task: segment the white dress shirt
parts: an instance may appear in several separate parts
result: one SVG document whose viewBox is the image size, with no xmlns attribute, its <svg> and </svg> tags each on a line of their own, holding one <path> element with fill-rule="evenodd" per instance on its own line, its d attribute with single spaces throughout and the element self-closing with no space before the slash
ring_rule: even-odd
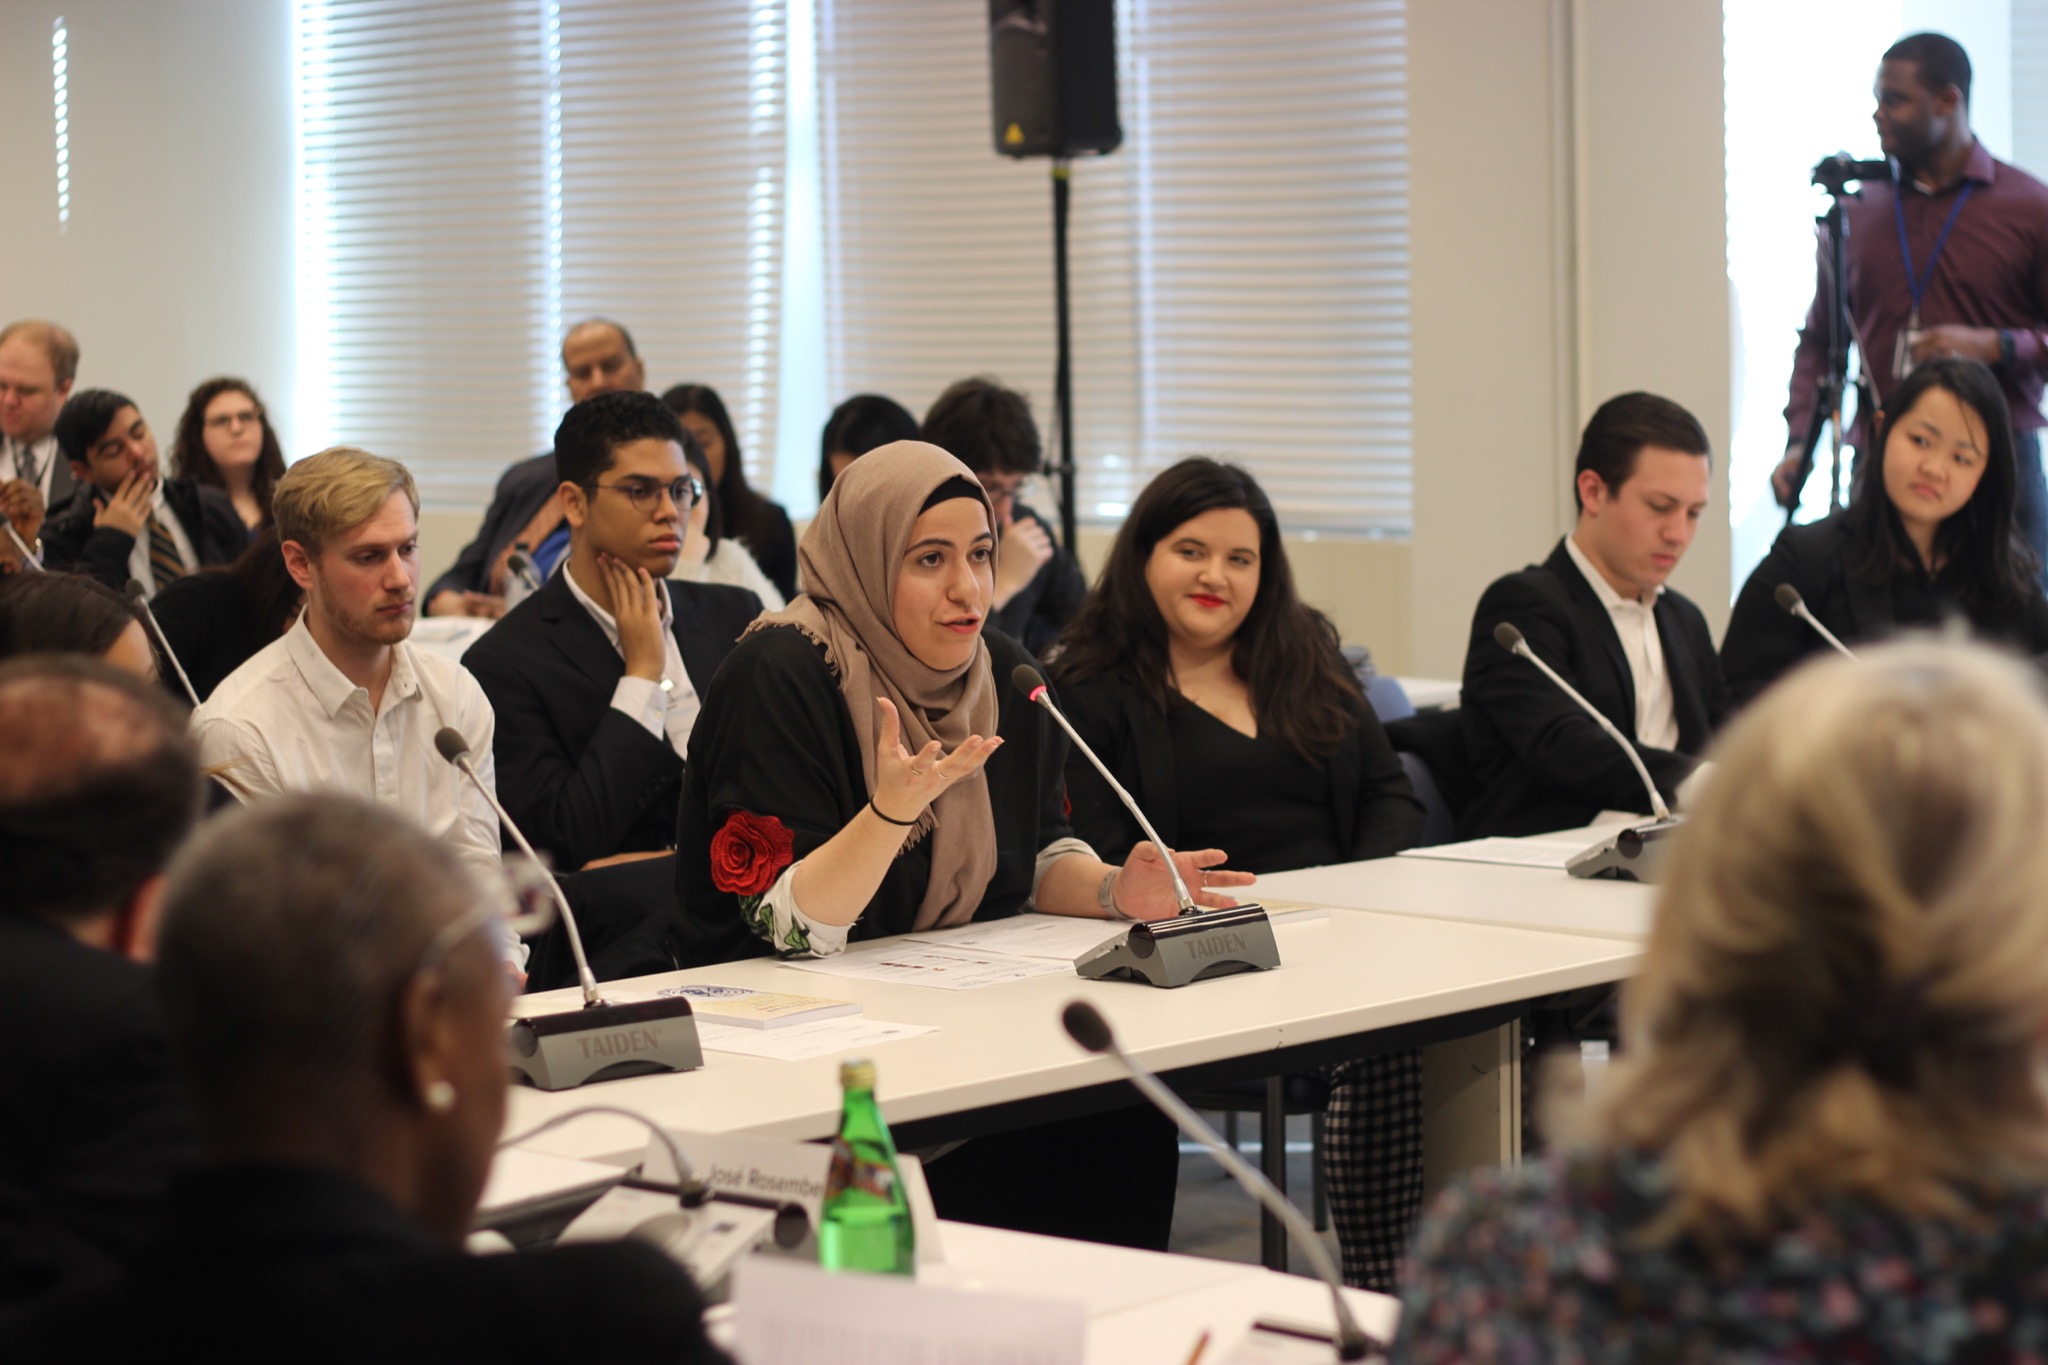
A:
<svg viewBox="0 0 2048 1365">
<path fill-rule="evenodd" d="M 51 488 L 56 462 L 62 458 L 54 434 L 49 434 L 25 447 L 11 437 L 0 436 L 0 481 L 27 479 L 32 467 L 37 476 L 33 481 L 43 498 L 46 510 L 51 500 Z"/>
<path fill-rule="evenodd" d="M 152 512 L 168 530 L 182 563 L 189 573 L 201 566 L 190 537 L 174 510 L 168 506 L 160 479 L 153 490 Z M 142 585 L 147 596 L 153 597 L 160 586 L 155 579 L 151 559 L 151 537 L 146 524 L 139 534 L 134 537 L 129 563 L 130 576 Z M 90 496 L 89 490 L 83 490 L 85 496 Z"/>
<path fill-rule="evenodd" d="M 464 735 L 477 775 L 494 789 L 493 741 L 494 714 L 477 680 L 458 664 L 398 642 L 380 706 L 373 712 L 368 691 L 352 681 L 320 650 L 303 617 L 284 635 L 227 676 L 194 714 L 192 725 L 203 763 L 245 801 L 293 791 L 340 790 L 404 813 L 450 844 L 480 874 L 502 882 L 499 824 L 490 804 L 434 747 L 434 736 L 448 725 Z M 515 960 L 524 963 L 525 945 L 516 945 Z"/>
<path fill-rule="evenodd" d="M 611 706 L 641 724 L 655 739 L 666 738 L 678 757 L 687 758 L 688 740 L 702 706 L 682 660 L 673 629 L 673 609 L 666 582 L 657 581 L 664 649 L 663 680 L 657 681 L 622 675 L 615 687 Z M 564 556 L 556 571 L 564 577 L 572 594 L 595 621 L 620 657 L 624 657 L 616 620 L 583 591 Z"/>
<path fill-rule="evenodd" d="M 1566 537 L 1566 550 L 1608 612 L 1630 667 L 1635 689 L 1635 740 L 1645 746 L 1675 752 L 1679 741 L 1673 689 L 1654 613 L 1655 600 L 1664 590 L 1661 585 L 1645 600 L 1624 597 L 1615 591 L 1570 535 Z"/>
</svg>

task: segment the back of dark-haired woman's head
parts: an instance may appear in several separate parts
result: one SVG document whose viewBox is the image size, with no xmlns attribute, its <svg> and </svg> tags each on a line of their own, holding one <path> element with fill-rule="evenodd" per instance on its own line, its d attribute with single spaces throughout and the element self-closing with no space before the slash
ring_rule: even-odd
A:
<svg viewBox="0 0 2048 1365">
<path fill-rule="evenodd" d="M 683 447 L 691 443 L 675 413 L 652 395 L 637 391 L 614 391 L 598 394 L 572 406 L 559 425 L 554 440 L 554 455 L 559 480 L 589 489 L 611 465 L 617 448 L 642 440 L 668 441 Z"/>
<path fill-rule="evenodd" d="M 1584 429 L 1575 464 L 1574 489 L 1576 495 L 1578 474 L 1589 470 L 1597 474 L 1610 493 L 1618 490 L 1633 473 L 1642 448 L 1652 446 L 1710 458 L 1711 445 L 1702 424 L 1690 412 L 1670 399 L 1637 390 L 1617 396 L 1602 403 Z"/>
<path fill-rule="evenodd" d="M 896 401 L 880 394 L 864 393 L 849 398 L 834 410 L 822 431 L 818 483 L 820 500 L 828 493 L 834 477 L 831 460 L 835 454 L 861 456 L 880 446 L 901 440 L 917 440 L 920 436 L 920 427 L 915 417 Z"/>
<path fill-rule="evenodd" d="M 1885 486 L 1884 462 L 1893 434 L 1931 391 L 1947 392 L 1982 424 L 1983 468 L 1970 501 L 1940 524 L 1934 539 L 1938 557 L 1959 575 L 1959 595 L 1970 605 L 2011 604 L 2031 597 L 2033 555 L 2021 538 L 2015 519 L 2017 492 L 2017 456 L 2003 388 L 1988 368 L 1972 360 L 1944 359 L 1921 363 L 1885 397 L 1877 438 L 1855 480 L 1848 515 L 1857 551 L 1857 567 L 1866 577 L 1884 580 L 1899 563 L 1912 563 L 1916 554 Z"/>
<path fill-rule="evenodd" d="M 49 572 L 20 574 L 0 582 L 0 659 L 43 653 L 73 653 L 99 658 L 112 648 L 128 626 L 141 620 L 133 601 L 89 577 L 77 574 Z"/>
</svg>

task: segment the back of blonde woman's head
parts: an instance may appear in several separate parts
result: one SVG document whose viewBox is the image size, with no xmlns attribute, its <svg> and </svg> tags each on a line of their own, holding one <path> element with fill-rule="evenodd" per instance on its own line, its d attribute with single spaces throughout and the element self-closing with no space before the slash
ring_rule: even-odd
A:
<svg viewBox="0 0 2048 1365">
<path fill-rule="evenodd" d="M 2048 1180 L 2048 1108 L 2038 1071 L 2048 1012 L 2048 718 L 2034 673 L 1983 649 L 1917 644 L 1867 649 L 1860 661 L 1831 660 L 1797 672 L 1740 718 L 1715 749 L 1718 768 L 1675 851 L 1641 974 L 1625 993 L 1623 1020 L 1629 1058 L 1604 1104 L 1600 1125 L 1610 1143 L 1661 1154 L 1675 1180 L 1675 1200 L 1652 1235 L 1761 1233 L 1822 1195 L 1864 1196 L 1912 1216 L 1961 1212 L 1968 1187 Z"/>
</svg>

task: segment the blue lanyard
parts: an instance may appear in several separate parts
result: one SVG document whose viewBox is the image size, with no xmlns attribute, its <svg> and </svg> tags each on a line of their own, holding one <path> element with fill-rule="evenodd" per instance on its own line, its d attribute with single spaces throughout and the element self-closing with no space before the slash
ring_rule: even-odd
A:
<svg viewBox="0 0 2048 1365">
<path fill-rule="evenodd" d="M 1894 192 L 1894 210 L 1901 254 L 1911 298 L 1913 315 L 1917 320 L 1922 298 L 1933 277 L 1945 244 L 1962 209 L 1977 185 L 1974 180 L 1963 186 L 1934 243 L 1924 275 L 1916 275 L 1909 244 L 1902 204 L 1904 185 L 1896 186 Z"/>
</svg>

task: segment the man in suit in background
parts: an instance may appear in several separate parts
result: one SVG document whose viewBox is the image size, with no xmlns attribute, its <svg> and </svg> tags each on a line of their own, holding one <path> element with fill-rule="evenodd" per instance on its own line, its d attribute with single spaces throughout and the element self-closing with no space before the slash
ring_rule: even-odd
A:
<svg viewBox="0 0 2048 1365">
<path fill-rule="evenodd" d="M 741 588 L 668 579 L 678 559 L 692 501 L 703 494 L 683 453 L 687 437 L 676 416 L 651 394 L 618 391 L 587 399 L 569 410 L 556 434 L 553 458 L 571 543 L 561 569 L 471 647 L 462 662 L 480 682 L 498 719 L 494 743 L 498 795 L 530 840 L 568 871 L 617 855 L 666 851 L 674 844 L 683 759 L 702 693 L 740 634 L 763 608 L 756 594 Z"/>
<path fill-rule="evenodd" d="M 1502 649 L 1493 632 L 1504 621 L 1521 631 L 1529 647 L 1635 742 L 1664 800 L 1681 806 L 1705 743 L 1733 707 L 1706 622 L 1696 605 L 1664 585 L 1690 544 L 1709 497 L 1710 445 L 1696 417 L 1669 400 L 1639 391 L 1611 399 L 1596 412 L 1582 436 L 1575 476 L 1579 521 L 1545 563 L 1499 579 L 1487 589 L 1476 610 L 1464 671 L 1460 718 L 1478 792 L 1459 820 L 1463 837 L 1530 834 L 1582 826 L 1604 809 L 1641 811 L 1651 804 L 1632 764 L 1610 737 L 1531 663 Z"/>
<path fill-rule="evenodd" d="M 52 428 L 71 392 L 81 352 L 70 331 L 47 321 L 22 320 L 0 329 L 0 505 L 31 543 L 45 515 L 57 511 L 71 497 L 75 484 L 68 462 L 60 458 Z"/>
<path fill-rule="evenodd" d="M 0 1306 L 16 1305 L 118 1265 L 137 1247 L 171 1175 L 191 1159 L 196 1144 L 182 1091 L 173 1078 L 148 971 L 165 864 L 191 827 L 199 806 L 200 776 L 182 715 L 158 689 L 100 661 L 47 655 L 0 665 L 0 864 L 0 1026 L 11 1041 L 6 1084 L 0 1087 Z"/>
<path fill-rule="evenodd" d="M 461 551 L 454 565 L 429 586 L 425 611 L 429 615 L 501 616 L 505 613 L 510 554 L 523 543 L 534 556 L 539 577 L 545 579 L 567 548 L 566 528 L 552 452 L 546 452 L 513 465 L 500 479 L 477 536 Z M 572 404 L 605 392 L 646 390 L 645 373 L 631 336 L 622 325 L 599 317 L 575 324 L 565 336 L 560 353 Z"/>
<path fill-rule="evenodd" d="M 81 492 L 43 526 L 47 567 L 85 572 L 120 592 L 134 579 L 151 595 L 167 583 L 203 567 L 232 563 L 248 545 L 248 530 L 225 492 L 190 480 L 162 478 L 156 439 L 131 398 L 108 390 L 92 389 L 73 395 L 58 415 L 54 434 Z"/>
<path fill-rule="evenodd" d="M 986 378 L 972 378 L 953 383 L 934 403 L 922 422 L 924 439 L 949 451 L 974 471 L 987 492 L 999 524 L 997 529 L 1001 542 L 990 623 L 1038 655 L 1051 645 L 1086 597 L 1087 583 L 1070 551 L 1057 545 L 1049 522 L 1019 500 L 1025 483 L 1042 468 L 1042 443 L 1025 396 Z"/>
</svg>

